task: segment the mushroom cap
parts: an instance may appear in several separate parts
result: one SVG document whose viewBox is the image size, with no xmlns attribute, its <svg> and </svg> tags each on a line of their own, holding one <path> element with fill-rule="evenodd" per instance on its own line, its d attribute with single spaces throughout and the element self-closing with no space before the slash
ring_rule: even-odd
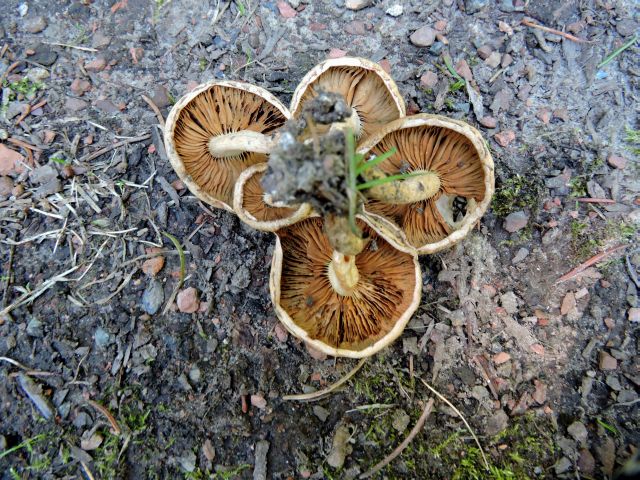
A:
<svg viewBox="0 0 640 480">
<path fill-rule="evenodd" d="M 260 183 L 261 178 L 268 167 L 268 163 L 260 163 L 247 168 L 238 178 L 235 187 L 233 202 L 234 210 L 240 219 L 253 228 L 263 231 L 274 231 L 293 224 L 308 217 L 313 214 L 311 206 L 307 202 L 295 207 L 274 205 L 265 200 L 264 191 Z"/>
<path fill-rule="evenodd" d="M 333 252 L 323 228 L 323 219 L 314 216 L 278 231 L 270 277 L 270 291 L 278 318 L 293 335 L 307 342 L 317 349 L 330 355 L 357 358 L 370 356 L 393 342 L 402 332 L 420 302 L 422 283 L 417 256 L 396 250 L 363 221 L 359 221 L 360 227 L 369 237 L 369 245 L 354 259 L 360 276 L 351 296 L 341 296 L 333 288 L 328 277 L 328 267 L 332 259 Z"/>
<path fill-rule="evenodd" d="M 360 137 L 367 136 L 386 123 L 404 116 L 406 112 L 404 101 L 394 81 L 384 70 L 380 65 L 365 59 L 356 57 L 343 57 L 323 61 L 308 72 L 298 85 L 293 95 L 290 108 L 293 118 L 298 115 L 307 101 L 316 96 L 319 89 L 339 94 L 344 97 L 348 105 L 356 110 L 362 129 Z"/>
<path fill-rule="evenodd" d="M 250 84 L 233 81 L 212 81 L 201 85 L 181 98 L 172 108 L 167 119 L 165 129 L 165 147 L 172 166 L 180 178 L 194 195 L 210 205 L 232 211 L 231 207 L 234 185 L 241 172 L 253 164 L 265 162 L 267 157 L 264 153 L 244 152 L 233 157 L 221 158 L 212 156 L 208 148 L 208 142 L 214 136 L 246 130 L 269 134 L 282 125 L 290 116 L 288 109 L 265 89 Z"/>
<path fill-rule="evenodd" d="M 395 147 L 398 151 L 378 166 L 386 173 L 395 174 L 401 171 L 436 171 L 442 183 L 439 192 L 430 199 L 405 205 L 384 203 L 376 200 L 368 200 L 365 205 L 365 211 L 377 214 L 394 221 L 404 232 L 411 247 L 420 254 L 434 253 L 450 246 L 464 238 L 489 207 L 494 189 L 494 167 L 493 160 L 480 133 L 474 128 L 463 122 L 436 115 L 419 114 L 391 122 L 359 145 L 358 152 L 364 154 L 379 155 Z M 458 222 L 452 205 L 458 196 L 467 199 L 466 214 Z M 395 237 L 398 242 L 403 241 L 393 231 L 385 232 L 385 237 Z"/>
</svg>

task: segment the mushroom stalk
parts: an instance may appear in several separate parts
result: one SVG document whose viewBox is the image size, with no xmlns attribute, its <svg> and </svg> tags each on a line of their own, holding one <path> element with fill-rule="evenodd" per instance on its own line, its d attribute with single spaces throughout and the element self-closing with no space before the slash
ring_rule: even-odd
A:
<svg viewBox="0 0 640 480">
<path fill-rule="evenodd" d="M 351 296 L 359 280 L 359 272 L 355 262 L 355 255 L 346 255 L 334 250 L 332 254 L 332 259 L 328 266 L 327 274 L 330 282 L 334 290 L 341 296 Z"/>
<path fill-rule="evenodd" d="M 437 194 L 441 186 L 441 181 L 437 173 L 432 171 L 422 171 L 420 172 L 414 172 L 416 175 L 404 179 L 392 181 L 371 187 L 366 190 L 366 196 L 370 197 L 385 203 L 398 204 L 408 204 L 417 202 L 427 200 Z M 366 174 L 366 181 L 370 181 L 387 177 L 387 175 L 379 169 L 374 169 L 374 171 Z"/>
<path fill-rule="evenodd" d="M 211 155 L 218 158 L 224 158 L 237 156 L 245 152 L 250 152 L 267 154 L 271 152 L 276 142 L 272 136 L 268 136 L 256 131 L 248 130 L 242 130 L 237 132 L 233 132 L 211 137 L 208 143 L 208 150 Z"/>
</svg>

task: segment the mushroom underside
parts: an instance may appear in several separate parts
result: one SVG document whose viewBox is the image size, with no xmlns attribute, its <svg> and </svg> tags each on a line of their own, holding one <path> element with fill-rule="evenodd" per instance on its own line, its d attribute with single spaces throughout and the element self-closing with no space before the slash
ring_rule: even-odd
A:
<svg viewBox="0 0 640 480">
<path fill-rule="evenodd" d="M 331 347 L 348 350 L 362 350 L 385 337 L 412 305 L 416 283 L 415 263 L 412 256 L 395 249 L 362 222 L 360 226 L 369 239 L 368 247 L 354 258 L 359 276 L 350 296 L 339 295 L 332 287 L 328 273 L 333 251 L 324 232 L 321 219 L 311 218 L 278 232 L 282 246 L 283 260 L 280 290 L 280 305 L 288 314 L 296 325 L 306 331 L 311 339 L 318 340 Z"/>
<path fill-rule="evenodd" d="M 388 217 L 402 227 L 410 243 L 416 247 L 442 240 L 458 228 L 466 216 L 484 197 L 485 193 L 483 168 L 479 155 L 471 141 L 462 134 L 447 128 L 436 126 L 420 126 L 392 131 L 385 136 L 369 151 L 369 155 L 379 155 L 396 147 L 396 153 L 380 164 L 380 169 L 390 175 L 402 172 L 435 172 L 440 180 L 440 187 L 437 193 L 430 198 L 407 204 L 394 204 L 372 199 L 367 202 L 367 210 Z"/>
<path fill-rule="evenodd" d="M 174 132 L 174 140 L 176 151 L 193 182 L 203 191 L 227 204 L 231 204 L 234 183 L 241 172 L 249 166 L 266 161 L 266 155 L 261 153 L 244 152 L 234 156 L 222 158 L 212 156 L 207 145 L 212 137 L 245 130 L 268 134 L 283 124 L 287 120 L 279 109 L 258 95 L 232 87 L 215 85 L 203 92 L 186 105 L 178 115 Z"/>
<path fill-rule="evenodd" d="M 336 66 L 330 68 L 315 79 L 312 83 L 308 85 L 293 113 L 295 117 L 302 111 L 303 105 L 321 91 L 333 92 L 342 95 L 345 99 L 348 105 L 354 109 L 358 117 L 356 123 L 359 127 L 359 131 L 355 132 L 358 137 L 366 137 L 381 126 L 393 120 L 398 119 L 401 115 L 395 102 L 383 80 L 373 71 L 363 67 L 349 66 Z"/>
<path fill-rule="evenodd" d="M 258 172 L 246 181 L 243 188 L 243 195 L 242 208 L 249 214 L 258 221 L 263 222 L 269 222 L 288 218 L 296 213 L 297 208 L 275 206 L 270 204 L 265 197 L 264 191 L 260 183 L 262 177 L 265 172 Z"/>
</svg>

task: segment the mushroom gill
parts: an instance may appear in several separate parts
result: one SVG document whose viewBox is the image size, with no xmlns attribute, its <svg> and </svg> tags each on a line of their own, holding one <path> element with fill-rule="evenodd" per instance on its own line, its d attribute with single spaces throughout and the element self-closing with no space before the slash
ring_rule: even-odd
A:
<svg viewBox="0 0 640 480">
<path fill-rule="evenodd" d="M 433 196 L 411 203 L 391 203 L 378 199 L 367 200 L 366 210 L 392 219 L 403 229 L 410 243 L 416 248 L 443 240 L 460 226 L 458 219 L 484 200 L 487 194 L 486 169 L 477 148 L 467 136 L 455 130 L 439 125 L 421 125 L 402 128 L 401 121 L 397 121 L 395 127 L 390 125 L 386 132 L 368 151 L 367 155 L 379 155 L 396 147 L 397 152 L 379 165 L 380 170 L 389 175 L 400 173 L 425 172 L 434 172 L 440 180 L 440 187 Z"/>
<path fill-rule="evenodd" d="M 325 61 L 310 71 L 303 79 L 294 93 L 291 106 L 291 112 L 294 117 L 300 114 L 305 103 L 322 91 L 340 94 L 355 113 L 352 126 L 358 138 L 367 136 L 386 123 L 404 116 L 405 112 L 404 103 L 393 80 L 380 66 L 372 62 L 358 58 L 345 57 Z"/>
<path fill-rule="evenodd" d="M 185 175 L 196 188 L 195 194 L 203 192 L 206 200 L 210 197 L 223 203 L 225 207 L 230 209 L 234 184 L 240 173 L 249 166 L 266 161 L 267 156 L 263 153 L 256 153 L 242 150 L 244 145 L 238 142 L 237 148 L 239 153 L 230 156 L 218 157 L 211 154 L 209 144 L 212 138 L 236 132 L 248 131 L 263 134 L 269 134 L 279 127 L 287 120 L 288 112 L 267 92 L 256 87 L 233 82 L 219 82 L 208 85 L 191 98 L 175 114 L 173 129 L 168 131 L 169 135 L 173 134 L 173 143 L 178 159 L 183 164 L 182 169 L 176 168 L 177 172 L 184 171 Z"/>
<path fill-rule="evenodd" d="M 279 293 L 274 299 L 280 318 L 295 335 L 296 330 L 304 332 L 303 338 L 328 353 L 336 355 L 361 356 L 369 355 L 387 345 L 399 335 L 419 303 L 421 288 L 419 268 L 415 255 L 399 252 L 361 221 L 360 226 L 369 240 L 368 246 L 354 258 L 359 276 L 349 295 L 340 295 L 333 287 L 328 274 L 333 252 L 323 228 L 323 221 L 319 218 L 310 218 L 297 224 L 278 231 L 279 259 L 282 263 L 279 279 Z M 275 255 L 273 268 L 277 268 Z"/>
</svg>

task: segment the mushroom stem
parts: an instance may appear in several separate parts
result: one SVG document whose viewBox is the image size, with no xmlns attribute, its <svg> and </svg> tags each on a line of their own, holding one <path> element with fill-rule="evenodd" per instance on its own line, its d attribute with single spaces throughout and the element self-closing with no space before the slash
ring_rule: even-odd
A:
<svg viewBox="0 0 640 480">
<path fill-rule="evenodd" d="M 359 272 L 355 262 L 355 255 L 346 255 L 334 250 L 332 254 L 332 259 L 328 266 L 327 273 L 331 284 L 333 288 L 339 295 L 346 296 L 351 296 L 359 279 Z"/>
<path fill-rule="evenodd" d="M 240 130 L 242 131 L 228 133 L 211 137 L 208 143 L 208 150 L 211 155 L 218 158 L 224 158 L 236 156 L 246 152 L 250 152 L 267 154 L 271 152 L 276 143 L 273 137 L 262 134 L 262 133 L 250 130 Z"/>
<path fill-rule="evenodd" d="M 396 180 L 385 183 L 366 189 L 365 195 L 385 203 L 400 204 L 408 204 L 426 200 L 437 194 L 441 186 L 441 182 L 437 173 L 432 171 L 411 172 L 418 174 L 401 180 Z M 381 169 L 373 169 L 371 173 L 367 172 L 366 180 L 369 181 L 388 177 Z"/>
<path fill-rule="evenodd" d="M 325 216 L 325 230 L 330 244 L 333 249 L 345 255 L 352 256 L 356 255 L 364 249 L 366 242 L 358 233 L 352 231 L 348 217 L 332 214 Z"/>
</svg>

